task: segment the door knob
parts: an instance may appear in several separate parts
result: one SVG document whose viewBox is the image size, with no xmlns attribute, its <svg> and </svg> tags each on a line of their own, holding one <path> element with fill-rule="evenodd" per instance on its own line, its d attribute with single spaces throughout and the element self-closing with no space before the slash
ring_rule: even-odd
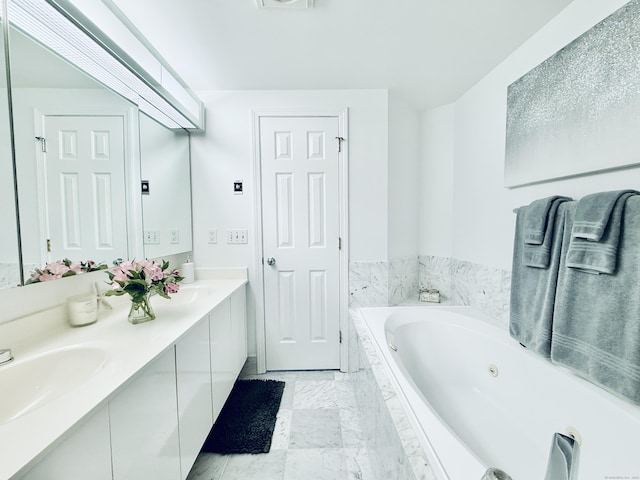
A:
<svg viewBox="0 0 640 480">
<path fill-rule="evenodd" d="M 270 257 L 268 258 L 267 259 L 267 263 L 270 267 L 271 266 L 275 265 L 276 261 L 275 258 L 271 257 Z"/>
</svg>

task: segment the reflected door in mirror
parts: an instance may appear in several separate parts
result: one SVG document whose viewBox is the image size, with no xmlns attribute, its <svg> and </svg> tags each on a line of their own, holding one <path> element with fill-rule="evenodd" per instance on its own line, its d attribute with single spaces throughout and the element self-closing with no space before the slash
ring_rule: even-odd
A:
<svg viewBox="0 0 640 480">
<path fill-rule="evenodd" d="M 45 227 L 42 231 L 48 232 L 48 238 L 43 240 L 47 250 L 47 261 L 68 258 L 109 262 L 118 257 L 126 257 L 127 242 L 126 210 L 126 201 L 122 191 L 124 183 L 124 119 L 120 116 L 68 116 L 46 115 L 43 120 L 46 148 L 43 157 L 45 167 L 44 181 L 46 186 Z"/>
</svg>

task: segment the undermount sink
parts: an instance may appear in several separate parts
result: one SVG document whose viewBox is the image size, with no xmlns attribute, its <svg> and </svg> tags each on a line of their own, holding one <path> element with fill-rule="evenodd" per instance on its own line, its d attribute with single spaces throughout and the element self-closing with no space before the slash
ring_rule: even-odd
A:
<svg viewBox="0 0 640 480">
<path fill-rule="evenodd" d="M 106 354 L 102 349 L 91 347 L 71 347 L 48 352 L 22 360 L 18 358 L 11 363 L 0 367 L 0 383 L 2 390 L 0 397 L 0 425 L 9 422 L 70 391 L 94 374 L 104 363 L 106 359 Z"/>
<path fill-rule="evenodd" d="M 193 303 L 200 299 L 210 295 L 214 291 L 211 286 L 199 285 L 181 285 L 178 293 L 171 295 L 170 300 L 162 299 L 163 305 L 165 301 L 167 305 L 180 306 Z"/>
</svg>

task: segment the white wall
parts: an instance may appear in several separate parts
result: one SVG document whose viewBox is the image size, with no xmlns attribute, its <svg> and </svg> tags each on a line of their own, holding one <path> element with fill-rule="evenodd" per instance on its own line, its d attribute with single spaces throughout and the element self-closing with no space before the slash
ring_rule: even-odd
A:
<svg viewBox="0 0 640 480">
<path fill-rule="evenodd" d="M 574 0 L 568 7 L 455 103 L 455 145 L 453 179 L 453 225 L 449 232 L 447 222 L 442 220 L 428 242 L 421 240 L 421 253 L 430 254 L 437 252 L 450 236 L 453 240 L 452 255 L 460 259 L 507 269 L 511 269 L 512 244 L 515 216 L 512 209 L 538 198 L 554 194 L 563 194 L 578 198 L 596 191 L 640 186 L 640 169 L 636 168 L 621 171 L 597 174 L 508 190 L 503 187 L 503 168 L 505 154 L 506 96 L 507 86 L 626 3 L 626 0 L 610 0 L 594 2 L 590 0 Z M 433 160 L 428 150 L 423 160 L 423 176 Z M 438 112 L 431 112 L 424 117 L 427 121 Z M 428 228 L 423 224 L 422 232 Z"/>
<path fill-rule="evenodd" d="M 455 140 L 454 136 L 455 120 L 455 105 L 451 104 L 424 112 L 421 117 L 421 146 L 420 150 L 422 159 L 418 173 L 419 183 L 419 230 L 418 253 L 422 255 L 431 255 L 445 257 L 453 256 L 453 173 Z"/>
<path fill-rule="evenodd" d="M 418 177 L 416 173 L 419 167 L 420 121 L 420 113 L 404 99 L 394 92 L 390 92 L 389 99 L 389 141 L 388 178 L 388 255 L 390 259 L 416 255 L 418 243 L 418 210 L 419 206 L 418 189 Z"/>
<path fill-rule="evenodd" d="M 207 133 L 191 135 L 194 238 L 194 261 L 197 267 L 249 267 L 248 314 L 250 355 L 255 354 L 255 296 L 252 289 L 256 279 L 254 251 L 254 192 L 252 137 L 252 110 L 267 110 L 320 111 L 349 109 L 349 131 L 347 137 L 349 151 L 350 257 L 351 261 L 386 261 L 388 252 L 387 215 L 388 96 L 386 90 L 333 90 L 329 91 L 201 91 L 197 94 L 207 106 Z M 226 229 L 248 229 L 249 239 L 248 245 L 227 245 L 224 239 Z M 232 187 L 235 180 L 244 180 L 244 195 L 234 195 Z M 217 229 L 218 244 L 208 244 L 208 229 Z"/>
</svg>

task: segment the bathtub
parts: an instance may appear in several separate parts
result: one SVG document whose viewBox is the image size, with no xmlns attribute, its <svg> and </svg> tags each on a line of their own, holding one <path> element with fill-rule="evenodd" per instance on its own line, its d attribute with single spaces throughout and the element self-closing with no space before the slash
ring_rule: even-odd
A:
<svg viewBox="0 0 640 480">
<path fill-rule="evenodd" d="M 631 404 L 595 386 L 562 367 L 556 366 L 525 349 L 509 336 L 506 329 L 495 326 L 486 316 L 470 307 L 425 306 L 417 307 L 360 308 L 366 331 L 372 336 L 432 469 L 438 480 L 479 480 L 488 467 L 498 467 L 517 480 L 542 480 L 545 475 L 548 454 L 554 432 L 570 434 L 581 442 L 577 480 L 640 479 L 640 407 Z"/>
</svg>

